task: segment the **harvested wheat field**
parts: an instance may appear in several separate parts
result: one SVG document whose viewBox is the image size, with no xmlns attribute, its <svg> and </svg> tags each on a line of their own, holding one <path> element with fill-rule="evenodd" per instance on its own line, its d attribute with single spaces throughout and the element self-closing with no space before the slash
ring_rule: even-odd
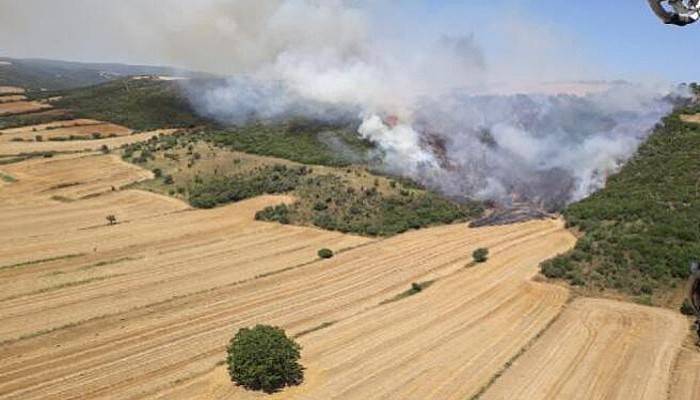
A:
<svg viewBox="0 0 700 400">
<path fill-rule="evenodd" d="M 40 158 L 18 163 L 1 166 L 0 171 L 13 177 L 16 181 L 5 189 L 0 195 L 4 203 L 13 203 L 26 204 L 30 200 L 37 198 L 41 200 L 56 196 L 66 197 L 74 200 L 84 197 L 93 196 L 139 181 L 152 178 L 152 173 L 136 166 L 123 162 L 117 155 L 107 155 L 76 154 L 72 155 L 49 158 Z"/>
<path fill-rule="evenodd" d="M 52 108 L 50 105 L 36 101 L 20 101 L 16 102 L 0 103 L 0 116 L 14 115 L 19 114 L 30 113 L 44 110 Z"/>
<path fill-rule="evenodd" d="M 0 86 L 0 95 L 1 95 L 25 94 L 25 89 L 19 87 L 7 86 Z"/>
<path fill-rule="evenodd" d="M 17 102 L 23 101 L 27 98 L 23 95 L 8 95 L 6 96 L 0 96 L 0 104 L 4 103 Z"/>
<path fill-rule="evenodd" d="M 19 139 L 33 141 L 38 134 L 42 140 L 65 139 L 77 140 L 82 139 L 96 139 L 129 135 L 132 131 L 125 127 L 116 124 L 97 122 L 88 123 L 89 120 L 77 120 L 73 121 L 65 121 L 16 129 L 11 129 L 0 131 L 0 142 L 8 142 Z"/>
<path fill-rule="evenodd" d="M 522 356 L 500 380 L 482 397 L 486 400 L 505 399 L 620 399 L 666 399 L 673 365 L 680 344 L 688 333 L 687 321 L 681 316 L 670 311 L 605 300 L 583 299 L 574 302 L 534 346 Z"/>
<path fill-rule="evenodd" d="M 155 136 L 172 134 L 176 130 L 168 129 L 160 130 L 107 138 L 103 139 L 70 140 L 62 141 L 12 141 L 8 142 L 2 141 L 2 136 L 0 136 L 0 156 L 8 156 L 41 152 L 65 152 L 96 151 L 106 146 L 110 149 L 118 148 L 124 145 L 146 141 Z M 27 135 L 29 140 L 33 140 L 31 135 Z"/>
<path fill-rule="evenodd" d="M 662 399 L 673 380 L 677 400 L 695 396 L 693 375 L 671 377 L 674 361 L 687 330 L 687 321 L 666 311 L 600 300 L 578 300 L 568 306 L 569 292 L 565 288 L 532 281 L 541 261 L 570 249 L 576 241 L 560 220 L 550 219 L 504 226 L 469 229 L 465 223 L 427 229 L 379 240 L 307 228 L 257 222 L 253 214 L 266 206 L 295 201 L 287 196 L 264 196 L 210 210 L 195 210 L 179 200 L 128 188 L 129 184 L 151 178 L 153 173 L 122 161 L 118 156 L 84 153 L 32 159 L 0 167 L 4 179 L 0 191 L 0 399 L 255 399 L 260 398 L 319 399 L 465 399 L 483 393 L 486 398 L 529 398 L 531 391 L 542 398 L 576 399 L 587 393 L 601 398 Z M 282 326 L 304 346 L 305 383 L 271 396 L 245 391 L 232 385 L 222 364 L 227 342 L 239 328 L 260 323 Z M 492 253 L 487 263 L 470 265 L 473 250 L 487 246 Z M 416 282 L 434 282 L 416 295 L 390 302 Z M 325 246 L 338 252 L 331 260 L 318 260 L 317 251 Z M 511 369 L 492 384 L 506 366 L 528 348 Z M 121 138 L 89 141 L 100 143 L 142 136 L 132 135 Z M 678 361 L 692 365 L 697 360 L 689 356 Z M 115 216 L 116 224 L 107 223 L 107 215 Z M 514 390 L 504 397 L 503 387 Z M 16 144 L 2 142 L 0 149 Z"/>
<path fill-rule="evenodd" d="M 670 400 L 683 400 L 700 399 L 700 351 L 697 348 L 693 349 L 683 349 L 678 357 L 675 367 L 674 375 L 672 385 Z"/>
<path fill-rule="evenodd" d="M 43 124 L 31 125 L 8 129 L 0 130 L 0 134 L 9 134 L 32 133 L 48 130 L 62 128 L 78 127 L 85 126 L 102 124 L 105 122 L 89 119 L 70 119 L 66 120 L 60 120 Z"/>
</svg>

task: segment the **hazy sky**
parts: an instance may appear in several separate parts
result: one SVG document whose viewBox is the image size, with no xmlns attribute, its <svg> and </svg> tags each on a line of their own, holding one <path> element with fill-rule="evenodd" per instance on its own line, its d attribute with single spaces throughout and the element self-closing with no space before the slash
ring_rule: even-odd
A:
<svg viewBox="0 0 700 400">
<path fill-rule="evenodd" d="M 645 0 L 470 0 L 466 1 L 406 0 L 348 1 L 328 0 L 123 0 L 110 2 L 94 0 L 0 0 L 0 55 L 14 57 L 37 57 L 73 60 L 173 65 L 217 72 L 235 72 L 257 67 L 284 52 L 287 46 L 296 46 L 300 43 L 321 47 L 335 41 L 342 42 L 346 50 L 359 43 L 381 41 L 388 46 L 394 41 L 411 53 L 409 43 L 426 43 L 445 34 L 454 36 L 471 35 L 483 50 L 485 62 L 494 66 L 508 65 L 503 74 L 521 74 L 530 78 L 540 73 L 551 79 L 661 79 L 675 81 L 698 79 L 696 56 L 700 25 L 681 28 L 662 25 L 648 8 Z M 310 14 L 297 6 L 302 3 L 336 4 L 338 9 Z M 341 32 L 334 31 L 335 18 L 340 18 Z M 288 7 L 280 19 L 279 7 Z"/>
</svg>

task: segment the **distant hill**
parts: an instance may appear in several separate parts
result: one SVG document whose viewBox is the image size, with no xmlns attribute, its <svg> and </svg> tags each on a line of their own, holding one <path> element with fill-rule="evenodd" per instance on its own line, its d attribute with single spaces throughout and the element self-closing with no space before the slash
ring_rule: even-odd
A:
<svg viewBox="0 0 700 400">
<path fill-rule="evenodd" d="M 172 76 L 186 76 L 199 78 L 212 76 L 208 74 L 165 67 L 141 66 L 120 64 L 84 63 L 39 59 L 16 59 L 0 57 L 0 86 L 21 86 L 31 91 L 48 90 L 61 90 L 95 85 L 130 76 L 141 75 Z"/>
</svg>

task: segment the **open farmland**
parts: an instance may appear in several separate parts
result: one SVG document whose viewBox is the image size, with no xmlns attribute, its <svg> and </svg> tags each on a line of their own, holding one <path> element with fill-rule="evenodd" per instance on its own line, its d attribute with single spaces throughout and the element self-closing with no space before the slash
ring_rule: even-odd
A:
<svg viewBox="0 0 700 400">
<path fill-rule="evenodd" d="M 36 101 L 16 101 L 14 102 L 0 103 L 0 116 L 19 114 L 29 113 L 49 109 L 53 107 L 50 105 Z"/>
<path fill-rule="evenodd" d="M 10 156 L 35 153 L 50 152 L 68 152 L 95 151 L 101 149 L 104 145 L 111 149 L 120 147 L 124 145 L 146 141 L 158 135 L 168 135 L 175 131 L 167 129 L 114 137 L 110 137 L 103 139 L 84 139 L 60 141 L 17 141 L 3 142 L 1 135 L 0 138 L 0 156 Z"/>
<path fill-rule="evenodd" d="M 88 119 L 49 122 L 4 130 L 0 136 L 0 156 L 51 151 L 68 153 L 0 165 L 0 399 L 363 399 L 602 399 L 695 400 L 698 396 L 700 355 L 690 346 L 682 347 L 688 331 L 688 320 L 670 311 L 604 300 L 573 298 L 567 287 L 538 282 L 538 263 L 574 248 L 576 237 L 556 218 L 495 227 L 469 228 L 466 223 L 438 226 L 383 238 L 370 238 L 312 228 L 255 221 L 255 214 L 266 207 L 298 201 L 290 195 L 261 196 L 211 209 L 194 209 L 179 199 L 132 188 L 159 188 L 153 172 L 122 160 L 119 154 L 96 153 L 105 144 L 111 149 L 176 132 L 169 130 L 133 134 L 126 128 Z M 270 396 L 244 390 L 231 384 L 223 362 L 226 344 L 238 329 L 260 323 L 282 326 L 303 345 L 304 383 Z M 199 142 L 191 150 L 202 155 L 189 169 L 160 155 L 143 165 L 175 174 L 175 184 L 231 164 L 245 172 L 277 160 L 218 150 Z M 108 127 L 121 136 L 105 139 L 13 142 L 14 137 L 91 134 L 96 127 Z M 361 186 L 375 186 L 379 192 L 392 190 L 390 182 L 348 169 L 343 173 Z M 483 264 L 471 263 L 474 249 L 488 247 L 491 257 Z M 413 296 L 400 298 L 415 282 L 431 284 Z M 334 258 L 322 261 L 316 253 L 323 247 L 336 251 Z M 320 175 L 335 173 L 332 167 L 314 167 Z"/>
<path fill-rule="evenodd" d="M 689 349 L 682 350 L 676 361 L 670 399 L 673 400 L 683 400 L 696 399 L 700 398 L 700 352 L 696 349 Z"/>
<path fill-rule="evenodd" d="M 92 124 L 73 125 L 69 125 L 65 127 L 51 127 L 48 129 L 39 129 L 33 128 L 30 130 L 18 131 L 17 129 L 5 131 L 0 131 L 0 140 L 5 141 L 21 140 L 32 141 L 38 140 L 36 136 L 40 136 L 40 140 L 59 140 L 96 139 L 129 135 L 132 131 L 127 128 L 113 124 L 96 122 Z"/>
<path fill-rule="evenodd" d="M 483 400 L 508 399 L 536 400 L 541 399 L 659 399 L 666 399 L 672 369 L 678 350 L 678 344 L 682 342 L 687 334 L 687 322 L 670 311 L 605 300 L 584 299 L 575 301 L 552 327 L 484 396 Z M 693 368 L 678 372 L 693 377 Z"/>
</svg>

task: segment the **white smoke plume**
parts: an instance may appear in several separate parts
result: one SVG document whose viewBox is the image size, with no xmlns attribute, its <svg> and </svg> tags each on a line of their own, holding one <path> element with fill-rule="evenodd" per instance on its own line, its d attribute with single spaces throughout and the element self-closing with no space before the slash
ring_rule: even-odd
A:
<svg viewBox="0 0 700 400">
<path fill-rule="evenodd" d="M 201 113 L 231 123 L 302 116 L 321 120 L 356 119 L 360 135 L 375 142 L 383 154 L 384 169 L 409 176 L 452 196 L 492 199 L 507 203 L 518 199 L 555 207 L 582 198 L 603 186 L 607 177 L 629 159 L 654 125 L 672 106 L 665 98 L 669 91 L 629 84 L 582 83 L 577 80 L 609 76 L 577 55 L 575 38 L 543 23 L 531 23 L 527 18 L 510 11 L 474 27 L 442 32 L 440 25 L 403 13 L 409 2 L 378 0 L 129 0 L 96 4 L 89 0 L 26 0 L 0 2 L 0 49 L 21 56 L 62 54 L 74 59 L 121 57 L 122 61 L 170 65 L 218 73 L 231 77 L 199 86 L 191 82 L 184 87 Z"/>
</svg>

